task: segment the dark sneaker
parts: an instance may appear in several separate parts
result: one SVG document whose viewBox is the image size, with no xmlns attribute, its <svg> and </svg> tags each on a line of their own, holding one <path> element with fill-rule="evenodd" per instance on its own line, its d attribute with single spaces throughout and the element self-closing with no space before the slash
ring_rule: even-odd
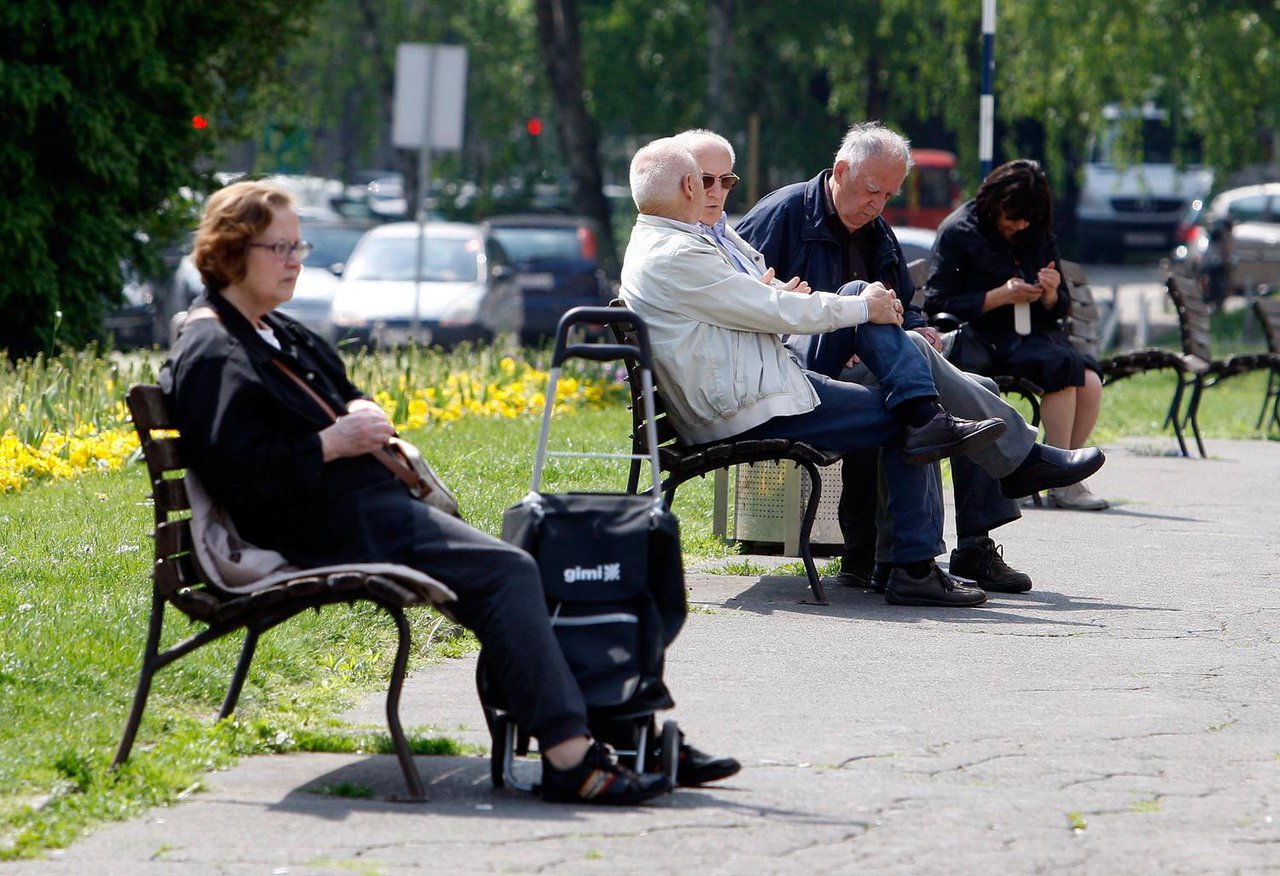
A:
<svg viewBox="0 0 1280 876">
<path fill-rule="evenodd" d="M 682 741 L 679 748 L 676 780 L 680 787 L 694 787 L 727 778 L 739 772 L 741 768 L 740 763 L 732 757 L 711 755 L 703 752 Z"/>
<path fill-rule="evenodd" d="M 867 557 L 857 557 L 845 555 L 841 557 L 840 571 L 831 579 L 837 584 L 842 586 L 866 589 L 870 589 L 875 565 L 874 559 Z"/>
<path fill-rule="evenodd" d="M 897 605 L 958 607 L 970 607 L 979 605 L 986 601 L 986 593 L 980 588 L 966 586 L 952 578 L 934 563 L 929 571 L 923 578 L 913 578 L 901 567 L 892 568 L 885 592 L 886 602 Z"/>
<path fill-rule="evenodd" d="M 542 798 L 549 802 L 569 802 L 612 805 L 633 805 L 671 791 L 670 779 L 662 773 L 637 773 L 618 764 L 611 751 L 605 744 L 593 741 L 582 762 L 576 766 L 565 770 L 558 770 L 544 759 L 541 789 Z"/>
<path fill-rule="evenodd" d="M 841 569 L 831 580 L 838 585 L 862 589 L 869 589 L 877 593 L 883 593 L 887 585 L 891 566 L 877 562 L 865 561 L 850 562 L 849 558 L 843 558 Z"/>
<path fill-rule="evenodd" d="M 1045 490 L 1066 487 L 1083 480 L 1098 471 L 1105 461 L 1105 455 L 1097 448 L 1084 448 L 1076 450 L 1066 450 L 1046 445 L 1036 445 L 1039 452 L 1035 461 L 1025 460 L 1014 472 L 1000 480 L 1001 493 L 1007 498 L 1016 499 Z"/>
<path fill-rule="evenodd" d="M 1006 432 L 1007 426 L 1003 420 L 995 418 L 979 420 L 967 420 L 954 417 L 945 411 L 940 411 L 924 426 L 905 428 L 902 451 L 907 463 L 919 465 L 935 462 L 943 458 L 961 454 L 969 455 L 986 448 Z"/>
<path fill-rule="evenodd" d="M 1019 593 L 1032 590 L 1032 580 L 1028 575 L 1011 567 L 1003 560 L 1002 547 L 989 538 L 982 538 L 975 545 L 962 549 L 952 550 L 948 574 L 973 581 L 986 592 Z"/>
</svg>

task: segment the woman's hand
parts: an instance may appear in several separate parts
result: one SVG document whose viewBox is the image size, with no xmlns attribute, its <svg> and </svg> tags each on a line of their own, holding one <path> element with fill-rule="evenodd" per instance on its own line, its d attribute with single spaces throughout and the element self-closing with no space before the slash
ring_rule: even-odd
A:
<svg viewBox="0 0 1280 876">
<path fill-rule="evenodd" d="M 1042 300 L 1046 308 L 1053 308 L 1056 304 L 1061 281 L 1061 274 L 1056 268 L 1055 264 L 1052 260 L 1048 265 L 1038 271 L 1037 284 L 1043 291 Z"/>
<path fill-rule="evenodd" d="M 394 427 L 383 410 L 374 403 L 357 406 L 353 403 L 351 412 L 340 417 L 332 424 L 319 432 L 322 445 L 323 458 L 326 462 L 334 459 L 358 456 L 376 451 L 385 446 L 395 433 Z"/>
<path fill-rule="evenodd" d="M 1021 303 L 1027 303 L 1040 300 L 1045 291 L 1040 285 L 1029 283 L 1017 277 L 1012 277 L 1003 284 L 995 289 L 989 290 L 984 300 L 983 312 L 988 312 L 999 307 Z"/>
</svg>

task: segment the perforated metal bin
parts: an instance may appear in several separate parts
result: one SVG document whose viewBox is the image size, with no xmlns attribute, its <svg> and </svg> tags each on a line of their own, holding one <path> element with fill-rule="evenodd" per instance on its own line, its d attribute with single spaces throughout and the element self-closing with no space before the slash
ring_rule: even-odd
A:
<svg viewBox="0 0 1280 876">
<path fill-rule="evenodd" d="M 716 503 L 725 513 L 717 513 L 714 525 L 716 536 L 745 542 L 780 545 L 782 556 L 799 556 L 799 533 L 803 511 L 810 494 L 809 476 L 793 462 L 770 462 L 735 466 L 730 477 L 722 471 L 716 474 Z M 837 515 L 841 484 L 842 461 L 820 469 L 822 494 L 809 541 L 815 553 L 837 553 L 842 544 Z M 733 480 L 733 514 L 731 522 L 727 515 L 729 484 Z"/>
</svg>

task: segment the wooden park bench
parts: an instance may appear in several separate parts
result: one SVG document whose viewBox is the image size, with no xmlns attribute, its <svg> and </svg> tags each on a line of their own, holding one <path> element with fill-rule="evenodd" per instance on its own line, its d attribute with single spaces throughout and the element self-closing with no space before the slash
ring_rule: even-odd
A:
<svg viewBox="0 0 1280 876">
<path fill-rule="evenodd" d="M 655 411 L 654 419 L 659 443 L 658 454 L 662 478 L 661 487 L 666 505 L 670 507 L 678 487 L 688 480 L 737 465 L 773 461 L 792 461 L 808 474 L 810 483 L 809 497 L 801 519 L 799 550 L 814 599 L 818 604 L 828 604 L 813 557 L 810 538 L 823 487 L 818 468 L 834 464 L 841 458 L 839 454 L 822 450 L 803 442 L 780 438 L 720 441 L 694 445 L 683 442 L 666 413 L 661 387 L 655 379 L 653 396 Z M 642 397 L 641 366 L 639 361 L 629 358 L 625 361 L 631 398 L 632 426 L 632 456 L 648 458 L 646 439 L 648 422 Z M 636 326 L 640 319 L 628 311 L 635 323 L 617 322 L 610 324 L 619 343 L 640 349 Z M 643 462 L 639 458 L 631 461 L 627 490 L 634 493 L 638 491 Z M 623 302 L 615 299 L 611 305 L 626 310 Z"/>
<path fill-rule="evenodd" d="M 126 397 L 150 477 L 155 522 L 151 612 L 138 686 L 113 767 L 127 761 L 144 711 L 154 674 L 165 666 L 230 633 L 245 632 L 241 652 L 218 716 L 222 720 L 233 713 L 261 634 L 312 608 L 338 603 L 372 602 L 390 614 L 398 630 L 398 648 L 394 659 L 386 703 L 389 732 L 412 800 L 426 799 L 423 786 L 399 720 L 399 700 L 409 657 L 410 631 L 403 609 L 428 604 L 445 612 L 455 596 L 447 587 L 429 576 L 408 567 L 390 564 L 359 564 L 308 569 L 284 568 L 252 581 L 233 586 L 225 579 L 208 547 L 219 513 L 214 505 L 209 511 L 202 489 L 187 472 L 179 437 L 158 385 L 134 385 Z M 178 643 L 160 648 L 165 611 L 170 606 L 202 628 Z"/>
<path fill-rule="evenodd" d="M 1264 297 L 1256 299 L 1253 304 L 1254 311 L 1262 327 L 1269 351 L 1280 362 L 1280 297 Z M 1269 372 L 1266 390 L 1257 426 L 1261 429 L 1265 421 L 1268 429 L 1272 427 L 1280 428 L 1280 365 L 1274 363 Z"/>
<path fill-rule="evenodd" d="M 1211 347 L 1211 313 L 1195 280 L 1191 278 L 1170 274 L 1167 280 L 1168 293 L 1177 308 L 1183 353 L 1184 369 L 1180 376 L 1179 397 L 1190 392 L 1185 409 L 1181 414 L 1182 426 L 1190 425 L 1202 458 L 1207 456 L 1198 421 L 1199 407 L 1205 391 L 1232 377 L 1260 370 L 1270 371 L 1268 394 L 1270 398 L 1270 384 L 1280 366 L 1280 353 L 1268 352 L 1234 354 L 1215 359 Z"/>
</svg>

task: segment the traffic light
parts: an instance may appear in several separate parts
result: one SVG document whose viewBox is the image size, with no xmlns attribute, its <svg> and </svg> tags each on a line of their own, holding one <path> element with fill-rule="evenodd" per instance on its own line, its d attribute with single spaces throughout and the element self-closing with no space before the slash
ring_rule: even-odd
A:
<svg viewBox="0 0 1280 876">
<path fill-rule="evenodd" d="M 540 118 L 535 116 L 527 119 L 525 126 L 527 132 L 530 136 L 537 137 L 541 135 L 543 130 L 543 124 Z"/>
<path fill-rule="evenodd" d="M 192 128 L 198 130 L 204 130 L 208 128 L 208 119 L 203 115 L 197 114 L 192 116 L 191 123 Z"/>
</svg>

